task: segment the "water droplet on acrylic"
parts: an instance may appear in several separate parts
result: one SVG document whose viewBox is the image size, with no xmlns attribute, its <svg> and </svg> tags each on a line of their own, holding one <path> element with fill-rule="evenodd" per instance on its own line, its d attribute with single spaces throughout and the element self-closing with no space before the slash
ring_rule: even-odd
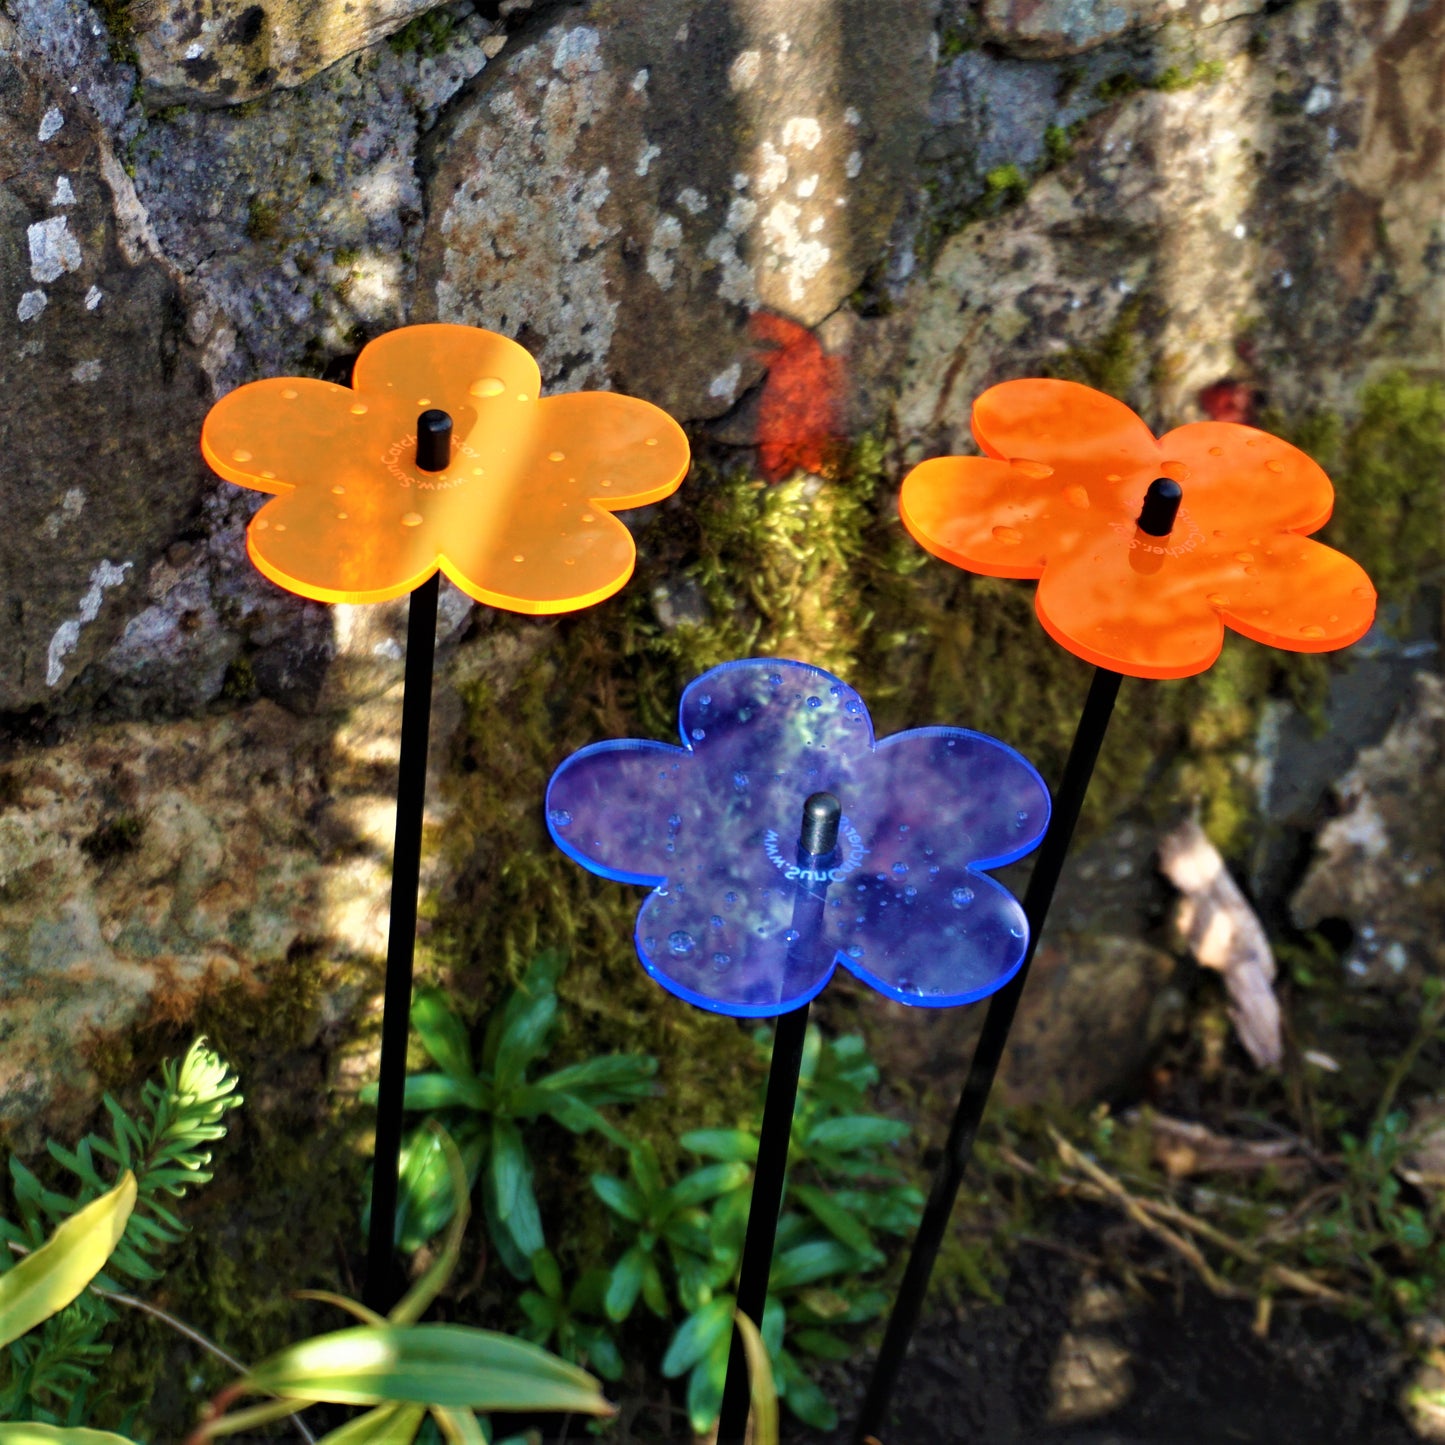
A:
<svg viewBox="0 0 1445 1445">
<path fill-rule="evenodd" d="M 725 903 L 730 906 L 735 905 L 738 901 L 738 894 L 731 890 L 725 893 L 724 899 Z"/>
<path fill-rule="evenodd" d="M 670 831 L 675 832 L 680 828 L 682 820 L 680 814 L 674 813 L 667 818 L 668 827 Z"/>
<path fill-rule="evenodd" d="M 1181 461 L 1166 461 L 1161 464 L 1160 470 L 1162 475 L 1181 482 L 1189 480 L 1192 474 L 1190 467 Z"/>
<path fill-rule="evenodd" d="M 1226 595 L 1216 592 L 1207 595 L 1206 600 L 1212 605 L 1218 607 L 1223 607 L 1228 605 L 1228 599 Z"/>
<path fill-rule="evenodd" d="M 722 929 L 725 925 L 725 920 L 719 915 L 715 914 L 710 917 L 710 925 L 715 929 Z"/>
<path fill-rule="evenodd" d="M 701 707 L 705 708 L 710 706 L 712 702 L 712 698 L 710 694 L 702 694 L 698 700 Z"/>
<path fill-rule="evenodd" d="M 530 395 L 525 392 L 519 392 L 516 398 L 518 402 L 526 402 L 530 400 Z"/>
<path fill-rule="evenodd" d="M 1030 461 L 1016 461 L 1012 463 L 1013 469 L 1022 475 L 1034 479 L 1043 479 L 1053 475 L 1054 469 L 1046 464 Z"/>
<path fill-rule="evenodd" d="M 1072 506 L 1079 510 L 1089 510 L 1090 501 L 1087 489 L 1083 485 L 1074 484 L 1065 488 L 1063 492 L 1064 499 Z"/>
<path fill-rule="evenodd" d="M 964 886 L 954 887 L 951 893 L 951 901 L 956 908 L 963 908 L 968 906 L 974 901 L 975 895 L 971 888 Z"/>
<path fill-rule="evenodd" d="M 700 742 L 705 738 L 706 734 L 705 730 L 701 728 L 692 728 L 690 735 L 693 741 Z"/>
<path fill-rule="evenodd" d="M 559 462 L 565 460 L 565 453 L 555 450 L 548 454 L 548 460 L 554 462 Z"/>
<path fill-rule="evenodd" d="M 299 393 L 296 388 L 288 387 L 283 389 L 280 393 L 283 399 L 289 400 L 296 399 Z"/>
<path fill-rule="evenodd" d="M 658 439 L 654 437 L 650 437 L 645 440 L 645 445 L 650 446 L 654 446 L 658 445 Z"/>
<path fill-rule="evenodd" d="M 350 409 L 351 414 L 360 416 L 367 414 L 368 410 L 367 406 L 363 403 L 357 402 L 352 405 Z"/>
<path fill-rule="evenodd" d="M 929 867 L 928 871 L 931 878 L 936 876 L 941 872 L 941 868 L 939 864 L 934 864 Z"/>
<path fill-rule="evenodd" d="M 1283 464 L 1276 460 L 1270 460 L 1265 463 L 1266 469 L 1273 473 L 1282 473 L 1284 469 Z"/>
<path fill-rule="evenodd" d="M 767 681 L 770 687 L 777 687 L 781 685 L 782 681 L 781 674 L 773 673 L 768 675 Z"/>
<path fill-rule="evenodd" d="M 1251 552 L 1245 551 L 1240 551 L 1235 554 L 1235 558 L 1242 563 L 1250 563 L 1254 561 L 1254 556 Z"/>
<path fill-rule="evenodd" d="M 845 711 L 849 714 L 856 717 L 862 713 L 862 705 L 857 699 L 850 699 L 845 704 Z"/>
<path fill-rule="evenodd" d="M 791 945 L 797 942 L 801 936 L 798 930 L 789 928 L 782 935 L 785 942 Z"/>
<path fill-rule="evenodd" d="M 233 451 L 233 460 L 239 463 L 249 462 L 253 459 L 253 455 L 249 450 L 242 448 L 238 448 Z"/>
<path fill-rule="evenodd" d="M 258 518 L 253 521 L 252 526 L 256 531 L 265 531 L 269 526 L 269 522 L 264 518 Z"/>
<path fill-rule="evenodd" d="M 1023 540 L 1023 534 L 1015 528 L 1003 524 L 992 528 L 992 536 L 1001 544 L 1012 546 L 1021 544 Z"/>
<path fill-rule="evenodd" d="M 1308 624 L 1300 628 L 1301 635 L 1308 638 L 1321 638 L 1325 636 L 1325 629 L 1321 626 L 1317 624 Z"/>
<path fill-rule="evenodd" d="M 414 527 L 420 525 L 423 520 L 422 516 L 416 512 L 408 512 L 401 517 L 401 525 L 408 527 Z"/>
<path fill-rule="evenodd" d="M 900 992 L 918 992 L 917 988 L 910 975 L 900 974 L 897 979 L 897 987 Z"/>
<path fill-rule="evenodd" d="M 1017 825 L 1022 826 L 1028 821 L 1029 813 L 1025 810 L 1018 810 L 1015 815 L 1015 821 Z"/>
<path fill-rule="evenodd" d="M 904 895 L 908 900 L 916 897 L 918 891 L 916 887 L 912 885 L 907 885 L 904 890 Z"/>
<path fill-rule="evenodd" d="M 696 941 L 690 933 L 684 930 L 676 930 L 669 934 L 668 943 L 670 952 L 676 957 L 687 957 L 693 952 L 696 946 Z"/>
<path fill-rule="evenodd" d="M 849 957 L 855 960 L 861 959 L 864 955 L 864 950 L 862 945 L 855 943 L 848 946 L 846 951 Z"/>
<path fill-rule="evenodd" d="M 581 519 L 584 523 L 590 523 L 595 521 L 595 516 L 591 512 L 582 514 Z"/>
<path fill-rule="evenodd" d="M 485 376 L 473 382 L 469 389 L 471 395 L 482 398 L 500 395 L 505 389 L 505 384 L 501 379 L 491 376 Z"/>
<path fill-rule="evenodd" d="M 1108 473 L 1105 478 L 1107 482 L 1115 483 L 1120 482 L 1122 479 L 1121 475 L 1116 473 Z"/>
<path fill-rule="evenodd" d="M 266 479 L 275 479 L 276 475 L 272 470 L 262 470 L 261 476 Z"/>
<path fill-rule="evenodd" d="M 1212 456 L 1219 456 L 1223 455 L 1223 448 L 1219 446 L 1214 446 L 1209 448 L 1209 454 Z"/>
<path fill-rule="evenodd" d="M 665 846 L 665 853 L 668 855 L 674 855 L 676 850 L 675 844 L 670 840 Z"/>
<path fill-rule="evenodd" d="M 336 515 L 339 520 L 347 520 L 349 515 L 347 512 L 342 511 L 337 513 Z"/>
<path fill-rule="evenodd" d="M 816 696 L 809 696 L 806 700 L 807 706 L 811 709 L 815 709 L 821 706 L 821 699 Z"/>
<path fill-rule="evenodd" d="M 716 970 L 721 971 L 727 968 L 731 962 L 731 956 L 725 952 L 713 952 L 712 959 L 713 966 Z"/>
<path fill-rule="evenodd" d="M 1356 599 L 1368 601 L 1373 600 L 1374 594 L 1371 588 L 1361 586 L 1352 589 L 1352 594 Z"/>
<path fill-rule="evenodd" d="M 747 791 L 749 784 L 748 774 L 744 771 L 738 770 L 733 773 L 732 781 L 735 791 L 740 793 Z"/>
<path fill-rule="evenodd" d="M 428 397 L 424 396 L 417 399 L 416 404 L 419 407 L 426 408 L 432 406 L 432 400 Z"/>
<path fill-rule="evenodd" d="M 1025 938 L 1027 934 L 1026 926 L 1021 922 L 1015 922 L 1009 926 L 1009 932 L 1010 936 L 1019 939 Z"/>
<path fill-rule="evenodd" d="M 523 554 L 514 554 L 512 558 L 514 563 L 520 563 L 525 560 Z"/>
<path fill-rule="evenodd" d="M 284 523 L 275 523 L 275 530 L 282 533 L 288 529 Z"/>
<path fill-rule="evenodd" d="M 572 815 L 566 809 L 554 809 L 548 813 L 549 820 L 555 827 L 564 828 L 570 826 L 573 821 Z"/>
<path fill-rule="evenodd" d="M 337 495 L 344 495 L 346 489 L 342 486 L 338 485 L 332 487 L 331 490 L 332 494 Z"/>
<path fill-rule="evenodd" d="M 1245 575 L 1250 576 L 1256 576 L 1259 574 L 1259 570 L 1257 566 L 1248 566 L 1244 568 Z"/>
<path fill-rule="evenodd" d="M 655 937 L 651 936 L 647 936 L 643 940 L 644 949 L 650 953 L 655 950 L 657 941 Z"/>
<path fill-rule="evenodd" d="M 902 876 L 908 872 L 908 864 L 900 860 L 896 862 L 892 865 L 892 871 L 895 875 Z"/>
</svg>

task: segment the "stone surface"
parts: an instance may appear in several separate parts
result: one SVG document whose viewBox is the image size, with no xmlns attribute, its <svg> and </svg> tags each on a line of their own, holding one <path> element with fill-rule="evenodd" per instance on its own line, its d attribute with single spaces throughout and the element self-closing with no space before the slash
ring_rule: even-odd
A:
<svg viewBox="0 0 1445 1445">
<path fill-rule="evenodd" d="M 1341 812 L 1316 835 L 1316 856 L 1292 902 L 1293 919 L 1300 928 L 1311 928 L 1330 918 L 1347 922 L 1354 937 L 1344 963 L 1352 979 L 1387 988 L 1445 969 L 1445 760 L 1445 684 L 1437 673 L 1418 676 L 1415 703 L 1402 714 L 1378 746 L 1365 749 L 1336 787 Z"/>
<path fill-rule="evenodd" d="M 0 504 L 10 522 L 0 533 L 0 605 L 6 645 L 0 655 L 0 712 L 53 703 L 99 648 L 119 632 L 150 564 L 195 508 L 204 476 L 194 442 L 210 391 L 185 332 L 185 311 L 178 276 L 146 239 L 116 219 L 133 200 L 130 182 L 88 108 L 29 63 L 9 22 L 0 18 L 0 382 L 5 398 L 0 434 L 6 464 L 0 475 Z"/>
<path fill-rule="evenodd" d="M 1170 20 L 1186 19 L 1204 27 L 1250 15 L 1263 8 L 1266 0 L 983 0 L 980 13 L 983 37 L 989 41 L 1032 56 L 1051 58 L 1078 54 L 1145 28 L 1159 26 Z"/>
<path fill-rule="evenodd" d="M 163 106 L 183 102 L 217 105 L 244 102 L 277 88 L 293 87 L 340 60 L 383 39 L 427 11 L 439 9 L 435 0 L 346 0 L 323 4 L 307 0 L 269 0 L 265 6 L 245 0 L 203 0 L 195 5 L 182 0 L 153 0 L 133 7 L 133 38 L 147 103 Z"/>
<path fill-rule="evenodd" d="M 1044 174 L 1016 203 L 941 242 L 924 285 L 894 291 L 912 299 L 897 420 L 912 454 L 968 446 L 967 419 L 971 398 L 996 379 L 1041 371 L 1099 380 L 1107 335 L 1108 381 L 1159 428 L 1202 417 L 1199 392 L 1221 376 L 1241 377 L 1286 410 L 1345 406 L 1373 365 L 1405 358 L 1438 358 L 1442 275 L 1437 221 L 1445 199 L 1440 124 L 1431 100 L 1445 66 L 1439 7 L 1401 7 L 1294 7 L 1255 29 L 1247 20 L 1207 35 L 1204 68 L 1124 70 L 1147 88 L 1096 109 L 1055 138 L 1069 160 Z M 999 210 L 965 138 L 988 136 L 954 77 L 940 94 L 967 155 L 937 160 L 932 181 L 965 212 Z M 1036 108 L 1037 81 L 1026 67 L 965 54 L 949 64 Z M 1085 90 L 1119 61 L 1102 55 L 1086 57 Z M 931 243 L 920 216 L 910 247 L 927 252 Z M 895 259 L 894 274 L 907 283 L 914 270 L 906 252 Z M 1061 119 L 1083 101 L 1072 89 Z"/>
<path fill-rule="evenodd" d="M 863 0 L 799 7 L 763 0 L 733 5 L 643 0 L 616 26 L 603 2 L 570 9 L 540 38 L 506 56 L 437 140 L 417 314 L 507 330 L 534 345 L 548 383 L 563 390 L 612 382 L 689 418 L 721 414 L 762 372 L 746 328 L 749 315 L 764 307 L 812 327 L 840 305 L 877 257 L 904 196 L 923 119 L 932 37 L 930 0 L 899 0 L 884 10 Z"/>
</svg>

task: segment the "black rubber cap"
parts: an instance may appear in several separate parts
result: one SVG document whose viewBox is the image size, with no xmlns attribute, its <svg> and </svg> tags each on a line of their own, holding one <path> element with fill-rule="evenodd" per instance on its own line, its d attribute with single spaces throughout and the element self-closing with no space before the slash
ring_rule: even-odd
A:
<svg viewBox="0 0 1445 1445">
<path fill-rule="evenodd" d="M 841 804 L 835 796 L 827 792 L 817 792 L 805 800 L 799 846 L 803 852 L 816 856 L 826 856 L 836 850 L 841 814 Z"/>
<path fill-rule="evenodd" d="M 1155 537 L 1166 537 L 1172 532 L 1182 499 L 1182 489 L 1177 481 L 1162 476 L 1150 483 L 1137 522 L 1138 528 L 1146 534 Z"/>
<path fill-rule="evenodd" d="M 417 449 L 416 464 L 421 471 L 438 472 L 445 470 L 450 463 L 453 427 L 452 418 L 444 410 L 430 409 L 420 414 L 417 424 Z"/>
</svg>

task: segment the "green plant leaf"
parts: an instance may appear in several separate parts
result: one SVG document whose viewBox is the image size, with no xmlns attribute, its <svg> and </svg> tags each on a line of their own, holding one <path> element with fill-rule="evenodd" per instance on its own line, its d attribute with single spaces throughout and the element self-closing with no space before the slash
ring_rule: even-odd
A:
<svg viewBox="0 0 1445 1445">
<path fill-rule="evenodd" d="M 662 1363 L 662 1372 L 666 1378 L 674 1378 L 687 1371 L 712 1350 L 717 1341 L 730 1333 L 736 1301 L 730 1294 L 716 1298 L 689 1317 L 678 1329 L 668 1347 Z"/>
<path fill-rule="evenodd" d="M 254 1368 L 238 1382 L 247 1392 L 268 1393 L 292 1400 L 369 1405 L 390 1401 L 405 1401 L 436 1406 L 509 1411 L 570 1411 L 602 1416 L 614 1413 L 593 1376 L 532 1344 L 500 1334 L 446 1323 L 405 1326 L 357 1327 L 319 1336 L 282 1350 Z"/>
<path fill-rule="evenodd" d="M 779 1372 L 784 1385 L 784 1397 L 790 1411 L 805 1424 L 820 1431 L 830 1431 L 837 1427 L 838 1419 L 837 1413 L 818 1387 L 801 1369 L 787 1352 L 780 1352 Z"/>
<path fill-rule="evenodd" d="M 645 1269 L 648 1261 L 648 1253 L 641 1245 L 635 1245 L 622 1255 L 611 1271 L 604 1300 L 604 1310 L 609 1319 L 620 1322 L 630 1315 L 642 1286 Z"/>
<path fill-rule="evenodd" d="M 475 1075 L 467 1029 L 452 1009 L 444 991 L 430 988 L 420 988 L 415 992 L 411 1008 L 410 1021 L 430 1057 L 446 1074 L 459 1081 L 473 1081 Z"/>
<path fill-rule="evenodd" d="M 871 1115 L 848 1115 L 827 1119 L 812 1127 L 803 1141 L 808 1149 L 821 1148 L 847 1153 L 855 1153 L 861 1150 L 899 1142 L 907 1138 L 911 1128 L 904 1122 Z"/>
<path fill-rule="evenodd" d="M 35 1422 L 0 1422 L 0 1445 L 134 1445 L 130 1439 L 108 1431 L 79 1427 L 54 1425 Z"/>
<path fill-rule="evenodd" d="M 767 1347 L 757 1327 L 747 1315 L 737 1309 L 734 1316 L 735 1323 L 741 1337 L 748 1366 L 751 1404 L 752 1445 L 777 1445 L 779 1433 L 777 1399 Z"/>
<path fill-rule="evenodd" d="M 127 1170 L 113 1188 L 74 1213 L 54 1230 L 49 1240 L 0 1277 L 0 1347 L 11 1343 L 76 1299 L 104 1266 L 124 1234 L 137 1200 L 136 1176 Z"/>
<path fill-rule="evenodd" d="M 351 1420 L 321 1438 L 317 1445 L 410 1445 L 427 1413 L 426 1406 L 402 1403 L 388 1403 Z"/>
<path fill-rule="evenodd" d="M 631 1185 L 612 1176 L 593 1174 L 590 1180 L 593 1190 L 609 1209 L 628 1221 L 641 1224 L 645 1217 L 646 1204 L 639 1192 Z"/>
<path fill-rule="evenodd" d="M 688 1380 L 687 1403 L 689 1423 L 697 1434 L 707 1434 L 719 1414 L 726 1378 L 728 1351 L 725 1343 L 720 1349 L 715 1349 L 694 1365 Z"/>
<path fill-rule="evenodd" d="M 471 1411 L 456 1411 L 437 1408 L 432 1411 L 433 1418 L 449 1445 L 487 1445 L 487 1439 L 480 1423 Z"/>
<path fill-rule="evenodd" d="M 794 1183 L 789 1190 L 791 1196 L 801 1202 L 826 1230 L 845 1246 L 859 1254 L 866 1256 L 875 1252 L 870 1232 L 856 1214 L 843 1207 L 825 1191 L 814 1186 Z"/>
<path fill-rule="evenodd" d="M 812 1240 L 788 1250 L 774 1259 L 769 1282 L 770 1292 L 781 1292 L 833 1275 L 855 1271 L 859 1266 L 859 1261 L 854 1252 L 835 1240 Z"/>
<path fill-rule="evenodd" d="M 557 1001 L 555 993 L 548 991 L 529 998 L 519 993 L 514 994 L 505 1007 L 504 1014 L 505 1021 L 498 1043 L 493 1074 L 497 1090 L 504 1095 L 523 1079 L 529 1065 L 545 1052 L 549 1034 L 557 1012 Z"/>
<path fill-rule="evenodd" d="M 742 1129 L 704 1129 L 684 1133 L 679 1140 L 683 1147 L 694 1153 L 728 1162 L 734 1161 L 755 1162 L 758 1154 L 759 1142 L 757 1135 Z"/>
<path fill-rule="evenodd" d="M 674 1208 L 687 1208 L 746 1185 L 752 1177 L 752 1169 L 745 1161 L 722 1162 L 701 1168 L 686 1176 L 671 1188 L 669 1196 Z"/>
</svg>

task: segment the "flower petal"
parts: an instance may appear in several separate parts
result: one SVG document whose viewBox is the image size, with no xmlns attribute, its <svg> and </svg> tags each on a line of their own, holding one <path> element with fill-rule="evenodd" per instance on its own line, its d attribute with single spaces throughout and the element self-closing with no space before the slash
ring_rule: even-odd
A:
<svg viewBox="0 0 1445 1445">
<path fill-rule="evenodd" d="M 1035 607 L 1042 625 L 1058 643 L 1091 663 L 1131 676 L 1161 679 L 1189 676 L 1208 668 L 1220 653 L 1224 629 L 1206 595 L 1210 589 L 1204 568 L 1209 563 L 1188 551 L 1169 556 L 1167 539 L 1141 538 L 1122 525 L 1098 535 L 1092 547 L 1050 559 L 1036 592 Z"/>
<path fill-rule="evenodd" d="M 971 430 L 986 455 L 1007 460 L 1027 459 L 1050 465 L 1065 486 L 1079 481 L 1087 485 L 1114 478 L 1126 480 L 1141 470 L 1153 472 L 1160 456 L 1158 444 L 1144 422 L 1127 406 L 1104 393 L 1073 382 L 1038 378 L 1007 381 L 987 389 L 973 404 Z"/>
<path fill-rule="evenodd" d="M 1051 807 L 1048 789 L 1034 767 L 1018 752 L 987 735 L 960 728 L 930 727 L 899 733 L 883 739 L 858 775 L 859 796 L 848 803 L 847 812 L 869 850 L 868 868 L 913 885 L 924 895 L 939 886 L 936 880 L 973 868 L 994 868 L 1015 861 L 1035 849 L 1047 828 Z"/>
<path fill-rule="evenodd" d="M 610 514 L 613 509 L 654 501 L 674 491 L 687 471 L 689 452 L 685 435 L 673 420 L 648 402 L 610 393 L 567 394 L 516 408 L 502 427 L 474 436 L 478 465 L 457 492 L 434 498 L 430 508 L 450 517 L 442 523 L 442 567 L 458 586 L 481 602 L 531 614 L 563 613 L 600 601 L 618 591 L 632 574 L 636 551 L 628 529 Z"/>
<path fill-rule="evenodd" d="M 837 949 L 837 959 L 859 978 L 900 1003 L 928 1007 L 947 1007 L 973 1002 L 996 991 L 1019 969 L 1029 935 L 1022 906 L 1004 886 L 980 873 L 952 869 L 937 876 L 931 891 L 908 897 L 886 873 L 853 885 L 840 885 L 848 890 L 842 910 L 827 909 L 826 937 Z"/>
<path fill-rule="evenodd" d="M 1327 522 L 1334 505 L 1334 492 L 1328 476 L 1309 456 L 1284 440 L 1257 429 L 1233 423 L 1205 422 L 1180 427 L 1160 439 L 1164 471 L 1179 482 L 1188 508 L 1200 527 L 1233 535 L 1279 530 L 1311 534 Z"/>
<path fill-rule="evenodd" d="M 1032 478 L 1016 471 L 1008 462 L 968 457 L 941 457 L 921 463 L 906 475 L 899 496 L 900 519 L 913 537 L 927 550 L 957 566 L 986 575 L 1017 578 L 1037 578 L 1046 562 L 1044 540 L 1030 524 L 1046 510 L 1059 489 L 1051 478 Z"/>
<path fill-rule="evenodd" d="M 1324 652 L 1344 647 L 1362 637 L 1372 624 L 1376 608 L 1376 593 L 1365 571 L 1348 556 L 1309 538 L 1293 534 L 1276 534 L 1270 541 L 1255 575 L 1249 575 L 1236 562 L 1229 580 L 1221 580 L 1215 606 L 1225 623 L 1245 636 L 1264 644 L 1301 652 Z"/>
<path fill-rule="evenodd" d="M 776 783 L 790 778 L 800 808 L 804 796 L 828 786 L 834 766 L 866 755 L 873 742 L 871 719 L 861 697 L 838 678 L 820 667 L 791 660 L 749 659 L 720 664 L 692 681 L 683 692 L 679 708 L 679 728 L 683 743 L 696 747 L 704 767 L 721 782 L 754 758 L 797 764 L 786 772 L 767 775 Z"/>
<path fill-rule="evenodd" d="M 546 819 L 550 835 L 563 852 L 593 872 L 621 882 L 654 886 L 662 883 L 674 865 L 677 828 L 668 823 L 693 786 L 698 771 L 689 750 L 648 740 L 620 739 L 589 745 L 570 756 L 553 772 L 546 794 Z"/>
<path fill-rule="evenodd" d="M 681 870 L 647 898 L 638 916 L 635 938 L 639 956 L 649 974 L 672 992 L 699 1007 L 737 1017 L 773 1017 L 801 1006 L 821 991 L 834 969 L 833 949 L 819 935 L 820 900 L 783 881 L 761 849 L 713 853 L 696 868 Z"/>
<path fill-rule="evenodd" d="M 413 423 L 420 412 L 437 407 L 453 416 L 455 445 L 470 441 L 475 427 L 484 450 L 493 431 L 506 427 L 519 404 L 535 403 L 542 383 L 536 362 L 523 346 L 499 334 L 471 326 L 436 323 L 403 327 L 385 333 L 363 347 L 353 369 L 352 386 L 368 403 L 385 403 Z"/>
</svg>

